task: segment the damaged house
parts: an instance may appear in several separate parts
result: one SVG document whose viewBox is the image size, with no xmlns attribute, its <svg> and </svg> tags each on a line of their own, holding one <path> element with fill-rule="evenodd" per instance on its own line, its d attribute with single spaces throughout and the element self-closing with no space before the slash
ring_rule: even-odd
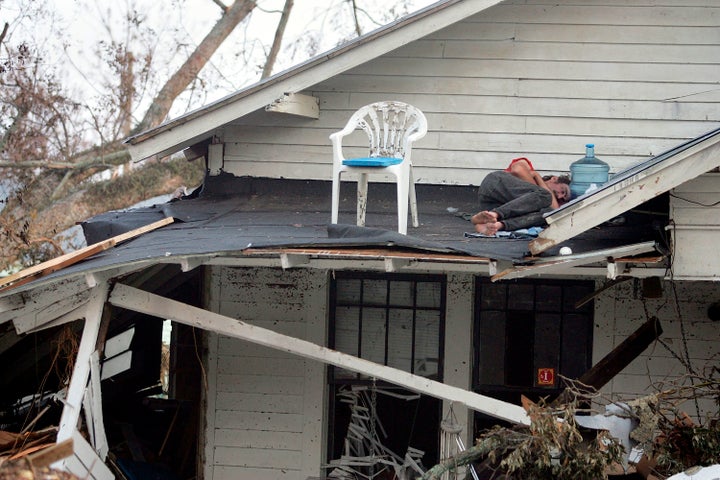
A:
<svg viewBox="0 0 720 480">
<path fill-rule="evenodd" d="M 470 446 L 479 430 L 500 422 L 527 423 L 519 398 L 552 398 L 563 392 L 563 377 L 589 380 L 610 402 L 651 393 L 657 385 L 704 369 L 719 353 L 720 258 L 712 247 L 720 241 L 720 76 L 720 6 L 713 0 L 546 1 L 542 0 L 445 0 L 259 83 L 127 140 L 134 160 L 184 153 L 189 161 L 207 162 L 204 185 L 187 197 L 154 207 L 106 213 L 83 224 L 89 247 L 4 280 L 0 294 L 1 420 L 5 431 L 26 426 L 12 422 L 55 408 L 58 443 L 73 438 L 74 454 L 58 463 L 83 478 L 169 478 L 282 480 L 388 471 L 408 478 L 437 463 L 450 435 Z M 411 146 L 419 224 L 400 234 L 394 178 L 370 177 L 364 226 L 356 226 L 356 177 L 343 176 L 337 223 L 331 223 L 333 155 L 330 139 L 361 106 L 380 101 L 406 101 L 427 117 L 428 133 Z M 528 156 L 542 173 L 567 172 L 588 142 L 610 167 L 610 181 L 547 215 L 548 226 L 536 237 L 488 238 L 474 236 L 467 214 L 476 213 L 477 187 L 488 172 L 505 168 L 513 157 Z M 346 156 L 367 156 L 366 139 L 350 135 L 345 142 Z M 703 403 L 688 406 L 688 414 L 698 418 L 717 407 Z"/>
</svg>

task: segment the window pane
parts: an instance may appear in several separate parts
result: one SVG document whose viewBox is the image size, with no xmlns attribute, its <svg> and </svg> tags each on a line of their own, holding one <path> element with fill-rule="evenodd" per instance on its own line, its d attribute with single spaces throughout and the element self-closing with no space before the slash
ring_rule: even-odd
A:
<svg viewBox="0 0 720 480">
<path fill-rule="evenodd" d="M 481 304 L 480 308 L 484 310 L 504 310 L 506 307 L 506 285 L 501 283 L 492 284 L 490 283 L 483 283 L 481 291 Z"/>
<path fill-rule="evenodd" d="M 559 285 L 538 285 L 536 288 L 536 296 L 535 300 L 536 304 L 536 308 L 538 311 L 553 312 L 560 312 L 561 308 L 563 295 L 562 294 L 562 287 Z"/>
<path fill-rule="evenodd" d="M 387 301 L 387 280 L 363 280 L 363 305 L 386 305 Z"/>
<path fill-rule="evenodd" d="M 352 355 L 357 356 L 358 351 L 359 315 L 360 309 L 356 307 L 336 307 L 335 350 L 337 350 Z M 356 374 L 352 372 L 339 368 L 335 368 L 334 378 L 340 379 L 355 378 Z"/>
<path fill-rule="evenodd" d="M 478 349 L 479 356 L 478 375 L 479 383 L 485 385 L 500 385 L 504 384 L 505 329 L 505 312 L 488 311 L 480 313 L 480 322 L 478 330 L 479 344 Z"/>
<path fill-rule="evenodd" d="M 534 375 L 533 366 L 533 344 L 535 336 L 534 321 L 534 312 L 518 311 L 507 311 L 506 336 L 507 340 L 505 352 L 505 381 L 508 385 L 521 386 L 533 386 Z"/>
<path fill-rule="evenodd" d="M 358 279 L 338 279 L 336 286 L 337 302 L 341 304 L 360 304 L 360 293 L 361 281 Z"/>
<path fill-rule="evenodd" d="M 553 387 L 557 386 L 560 363 L 561 345 L 561 318 L 560 314 L 537 314 L 535 322 L 534 363 L 534 370 L 535 386 L 549 387 Z M 554 376 L 554 381 L 552 385 L 539 385 L 538 380 L 538 369 L 544 369 L 547 368 L 552 369 Z"/>
<path fill-rule="evenodd" d="M 390 299 L 389 306 L 403 306 L 412 307 L 414 299 L 414 282 L 406 281 L 392 281 L 390 284 Z"/>
<path fill-rule="evenodd" d="M 440 314 L 438 311 L 416 310 L 415 351 L 415 362 L 413 371 L 415 374 L 427 377 L 434 377 L 438 375 L 439 361 L 440 321 Z"/>
<path fill-rule="evenodd" d="M 336 307 L 336 314 L 335 341 L 335 349 L 348 354 L 357 356 L 358 352 L 359 316 L 360 309 L 356 307 Z"/>
<path fill-rule="evenodd" d="M 437 282 L 418 282 L 416 287 L 417 295 L 416 305 L 419 307 L 428 308 L 441 308 L 441 284 Z"/>
<path fill-rule="evenodd" d="M 531 284 L 510 284 L 508 287 L 508 298 L 507 300 L 508 310 L 534 310 L 534 286 Z"/>
<path fill-rule="evenodd" d="M 562 347 L 563 347 L 562 368 L 562 374 L 570 378 L 577 378 L 584 374 L 591 364 L 592 328 L 592 322 L 586 315 L 566 314 L 563 318 Z"/>
<path fill-rule="evenodd" d="M 385 315 L 386 310 L 383 308 L 365 308 L 363 311 L 362 328 L 361 357 L 362 358 L 381 364 L 385 363 L 386 328 Z"/>
<path fill-rule="evenodd" d="M 412 310 L 406 309 L 393 309 L 389 311 L 390 317 L 388 337 L 388 366 L 411 372 L 412 341 Z"/>
</svg>

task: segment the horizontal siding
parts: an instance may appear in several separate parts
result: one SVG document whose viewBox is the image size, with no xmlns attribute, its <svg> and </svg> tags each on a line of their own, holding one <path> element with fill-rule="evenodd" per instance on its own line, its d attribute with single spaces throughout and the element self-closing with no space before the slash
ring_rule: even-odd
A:
<svg viewBox="0 0 720 480">
<path fill-rule="evenodd" d="M 259 112 L 242 119 L 226 131 L 226 170 L 236 174 L 296 178 L 330 179 L 332 158 L 328 136 L 341 128 L 357 107 L 379 100 L 398 99 L 418 106 L 428 116 L 429 134 L 415 146 L 414 161 L 419 183 L 478 184 L 487 172 L 504 167 L 511 158 L 528 155 L 543 171 L 567 171 L 570 164 L 584 153 L 584 143 L 596 143 L 596 153 L 616 172 L 714 128 L 720 117 L 720 81 L 720 4 L 712 1 L 594 0 L 562 5 L 550 1 L 506 2 L 319 84 L 305 92 L 320 98 L 320 118 L 316 120 Z M 364 139 L 349 140 L 349 155 L 364 155 Z"/>
<path fill-rule="evenodd" d="M 274 479 L 301 478 L 319 475 L 321 454 L 322 408 L 318 409 L 314 392 L 323 392 L 323 370 L 318 364 L 291 354 L 233 338 L 219 337 L 216 348 L 215 387 L 212 445 L 212 479 L 217 480 L 226 478 L 241 479 Z M 321 343 L 324 339 L 324 323 L 318 324 L 317 319 L 324 318 L 325 305 L 313 300 L 319 291 L 325 299 L 325 276 L 322 272 L 302 270 L 285 271 L 261 268 L 219 268 L 213 269 L 213 284 L 219 293 L 216 303 L 221 314 L 287 335 Z"/>
<path fill-rule="evenodd" d="M 717 201 L 720 197 L 720 173 L 708 173 L 673 189 L 670 200 L 670 215 L 673 227 L 673 274 L 680 278 L 689 279 L 720 279 L 720 256 L 698 254 L 698 252 L 712 252 L 720 242 L 720 205 Z"/>
</svg>

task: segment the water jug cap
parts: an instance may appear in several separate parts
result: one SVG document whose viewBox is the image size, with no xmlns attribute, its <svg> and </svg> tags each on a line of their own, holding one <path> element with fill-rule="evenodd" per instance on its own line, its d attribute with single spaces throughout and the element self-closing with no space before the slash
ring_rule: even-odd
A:
<svg viewBox="0 0 720 480">
<path fill-rule="evenodd" d="M 586 147 L 590 148 L 594 148 L 594 144 L 586 144 Z"/>
</svg>

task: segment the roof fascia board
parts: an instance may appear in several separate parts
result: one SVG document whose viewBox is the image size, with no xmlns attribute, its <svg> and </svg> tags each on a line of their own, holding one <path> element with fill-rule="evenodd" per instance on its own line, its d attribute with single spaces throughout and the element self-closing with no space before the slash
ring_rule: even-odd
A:
<svg viewBox="0 0 720 480">
<path fill-rule="evenodd" d="M 17 318 L 23 316 L 31 316 L 42 315 L 46 310 L 53 309 L 53 305 L 57 303 L 67 304 L 74 301 L 80 303 L 84 303 L 88 298 L 82 299 L 83 294 L 87 297 L 87 292 L 82 287 L 85 282 L 73 281 L 58 281 L 53 285 L 40 286 L 26 293 L 13 295 L 14 299 L 13 303 L 14 307 L 0 313 L 0 324 Z"/>
<path fill-rule="evenodd" d="M 601 261 L 611 259 L 642 254 L 655 250 L 655 242 L 650 241 L 637 244 L 623 246 L 572 255 L 547 257 L 531 265 L 512 267 L 491 277 L 491 281 L 505 280 L 543 274 L 571 273 L 567 270 L 572 267 L 584 265 Z"/>
<path fill-rule="evenodd" d="M 531 241 L 529 246 L 531 253 L 537 255 L 556 245 L 619 215 L 679 185 L 707 172 L 720 165 L 720 134 L 714 136 L 646 169 L 639 172 L 608 189 L 604 189 L 570 206 L 546 217 L 549 226 L 541 232 L 535 240 Z"/>
<path fill-rule="evenodd" d="M 272 331 L 225 316 L 119 283 L 114 286 L 108 299 L 109 303 L 118 307 L 161 318 L 169 318 L 180 323 L 209 330 L 325 363 L 341 367 L 402 386 L 416 392 L 423 393 L 442 399 L 459 403 L 472 409 L 513 423 L 529 425 L 529 419 L 523 407 L 482 395 L 466 390 L 353 356 L 304 340 Z"/>
<path fill-rule="evenodd" d="M 297 93 L 323 80 L 344 72 L 415 40 L 430 34 L 497 4 L 504 0 L 455 0 L 426 8 L 411 16 L 379 29 L 345 45 L 320 55 L 291 69 L 276 75 L 207 106 L 194 111 L 126 140 L 132 159 L 138 161 L 156 155 L 171 154 L 212 135 L 211 131 L 254 111 L 263 108 L 287 93 Z"/>
<path fill-rule="evenodd" d="M 21 334 L 34 330 L 43 325 L 54 321 L 60 317 L 77 310 L 78 308 L 86 306 L 90 298 L 89 290 L 82 290 L 69 294 L 66 298 L 60 299 L 51 303 L 45 303 L 45 308 L 25 310 L 19 315 L 13 317 L 13 323 L 17 332 Z"/>
</svg>

